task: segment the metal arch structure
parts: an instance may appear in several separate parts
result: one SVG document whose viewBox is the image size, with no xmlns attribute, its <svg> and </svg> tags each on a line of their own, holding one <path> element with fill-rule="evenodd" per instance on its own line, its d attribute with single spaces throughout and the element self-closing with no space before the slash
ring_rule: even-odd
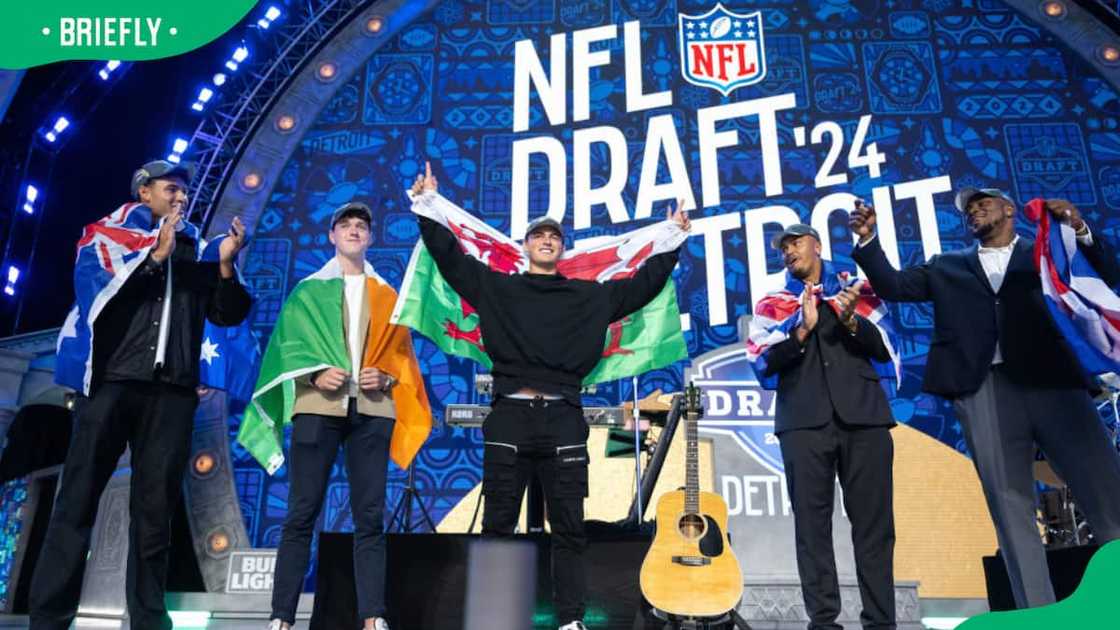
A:
<svg viewBox="0 0 1120 630">
<path fill-rule="evenodd" d="M 302 19 L 290 19 L 274 25 L 276 32 L 262 42 L 254 56 L 269 60 L 266 67 L 252 66 L 249 72 L 234 74 L 222 92 L 238 96 L 218 102 L 198 125 L 190 140 L 192 158 L 199 166 L 188 216 L 201 211 L 201 223 L 205 229 L 212 216 L 213 202 L 220 196 L 229 179 L 229 173 L 246 146 L 246 141 L 260 123 L 262 116 L 318 48 L 331 39 L 332 32 L 365 5 L 377 4 L 371 0 L 327 0 L 320 3 L 308 2 L 309 12 L 302 15 Z"/>
<path fill-rule="evenodd" d="M 219 116 L 231 118 L 221 130 L 200 127 L 195 138 L 201 148 L 209 143 L 213 146 L 198 153 L 201 161 L 211 163 L 197 187 L 196 200 L 206 212 L 203 224 L 208 233 L 220 233 L 226 230 L 235 216 L 240 216 L 251 232 L 260 216 L 283 167 L 301 141 L 304 132 L 338 91 L 382 45 L 419 15 L 437 4 L 437 0 L 388 0 L 357 2 L 350 0 L 335 0 L 308 31 L 318 32 L 323 39 L 289 45 L 291 60 L 278 60 L 262 80 L 262 89 L 246 90 L 245 105 L 224 110 Z M 286 130 L 265 122 L 274 118 L 273 113 L 294 117 L 294 126 Z M 251 189 L 241 185 L 242 178 L 251 173 L 259 177 L 257 185 Z M 317 71 L 324 62 L 332 64 L 334 70 L 330 77 L 321 77 Z M 379 28 L 375 31 L 367 28 L 370 20 L 378 19 Z M 327 28 L 328 19 L 337 19 L 332 28 Z M 238 110 L 237 120 L 227 111 Z"/>
</svg>

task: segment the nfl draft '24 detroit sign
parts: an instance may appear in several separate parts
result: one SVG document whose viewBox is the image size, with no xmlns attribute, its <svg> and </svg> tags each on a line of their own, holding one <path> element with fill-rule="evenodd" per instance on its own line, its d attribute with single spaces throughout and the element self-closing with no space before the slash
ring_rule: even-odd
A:
<svg viewBox="0 0 1120 630">
<path fill-rule="evenodd" d="M 682 75 L 686 81 L 698 86 L 714 88 L 726 96 L 736 89 L 762 81 L 766 74 L 766 63 L 763 42 L 763 25 L 760 11 L 747 14 L 733 13 L 718 3 L 713 9 L 702 15 L 679 14 L 678 36 L 680 45 Z"/>
</svg>

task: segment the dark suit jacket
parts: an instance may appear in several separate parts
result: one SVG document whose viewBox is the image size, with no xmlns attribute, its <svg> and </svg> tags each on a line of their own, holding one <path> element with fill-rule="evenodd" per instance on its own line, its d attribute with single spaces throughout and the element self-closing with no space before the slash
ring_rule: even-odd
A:
<svg viewBox="0 0 1120 630">
<path fill-rule="evenodd" d="M 779 376 L 775 417 L 775 433 L 780 435 L 784 431 L 822 427 L 837 417 L 846 424 L 857 426 L 893 426 L 894 420 L 878 375 L 869 359 L 888 361 L 890 356 L 875 326 L 857 315 L 858 325 L 854 336 L 844 327 L 830 307 L 820 303 L 818 324 L 802 344 L 793 335 L 769 349 L 767 355 L 767 373 Z"/>
<path fill-rule="evenodd" d="M 1006 372 L 1015 382 L 1038 387 L 1091 387 L 1091 382 L 1053 323 L 1042 296 L 1040 279 L 1033 263 L 1033 238 L 1021 237 L 1015 246 L 999 293 L 993 292 L 978 258 L 978 245 L 934 256 L 924 264 L 898 271 L 889 263 L 877 238 L 853 251 L 853 258 L 864 271 L 876 294 L 885 300 L 914 302 L 933 301 L 934 327 L 923 384 L 924 391 L 948 398 L 955 398 L 977 391 L 989 372 L 998 342 Z M 1089 247 L 1079 245 L 1079 249 L 1109 286 L 1115 285 L 1120 277 L 1120 268 L 1098 233 Z"/>
</svg>

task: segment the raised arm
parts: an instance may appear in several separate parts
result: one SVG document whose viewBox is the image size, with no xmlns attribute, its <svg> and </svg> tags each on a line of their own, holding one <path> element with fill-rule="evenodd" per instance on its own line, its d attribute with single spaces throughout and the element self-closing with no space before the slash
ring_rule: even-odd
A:
<svg viewBox="0 0 1120 630">
<path fill-rule="evenodd" d="M 886 257 L 875 232 L 875 211 L 871 206 L 860 203 L 852 214 L 850 222 L 852 230 L 861 238 L 858 246 L 853 250 L 852 257 L 866 275 L 877 295 L 886 300 L 900 302 L 914 302 L 929 301 L 931 297 L 929 285 L 929 262 L 902 270 L 896 270 Z"/>
<path fill-rule="evenodd" d="M 691 228 L 691 223 L 687 213 L 683 208 L 683 200 L 678 200 L 675 210 L 666 211 L 666 220 L 673 226 L 658 229 L 676 230 L 666 240 L 677 245 L 674 249 L 650 257 L 631 278 L 607 282 L 612 310 L 612 321 L 617 321 L 642 308 L 656 297 L 663 289 L 679 259 L 679 251 Z"/>
<path fill-rule="evenodd" d="M 483 280 L 489 274 L 496 273 L 483 263 L 463 251 L 456 236 L 436 219 L 440 216 L 438 205 L 451 203 L 438 194 L 438 181 L 432 174 L 430 162 L 426 162 L 425 173 L 418 175 L 410 191 L 413 212 L 417 215 L 422 239 L 429 253 L 435 261 L 440 273 L 456 292 L 469 303 L 476 303 Z"/>
</svg>

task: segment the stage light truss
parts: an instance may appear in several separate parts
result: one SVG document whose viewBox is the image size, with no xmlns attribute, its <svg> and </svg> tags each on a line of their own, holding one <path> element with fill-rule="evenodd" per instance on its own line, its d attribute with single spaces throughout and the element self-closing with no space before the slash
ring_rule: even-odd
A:
<svg viewBox="0 0 1120 630">
<path fill-rule="evenodd" d="M 298 73 L 298 69 L 326 42 L 330 40 L 333 30 L 349 22 L 349 17 L 369 4 L 369 0 L 328 0 L 320 3 L 309 3 L 309 11 L 286 15 L 284 20 L 271 23 L 270 37 L 256 44 L 253 55 L 260 63 L 244 67 L 247 71 L 225 76 L 222 91 L 226 96 L 236 96 L 212 104 L 208 115 L 200 122 L 190 140 L 191 153 L 190 158 L 198 163 L 199 169 L 194 185 L 189 216 L 207 226 L 213 214 L 213 206 L 230 178 L 230 172 L 272 102 Z"/>
</svg>

